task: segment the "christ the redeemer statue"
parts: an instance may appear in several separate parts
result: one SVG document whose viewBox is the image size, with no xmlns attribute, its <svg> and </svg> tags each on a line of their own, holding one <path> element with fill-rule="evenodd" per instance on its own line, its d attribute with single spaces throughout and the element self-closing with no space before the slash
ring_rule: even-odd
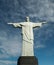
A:
<svg viewBox="0 0 54 65">
<path fill-rule="evenodd" d="M 34 42 L 33 29 L 33 28 L 40 27 L 41 27 L 43 23 L 44 23 L 46 22 L 34 23 L 29 21 L 29 17 L 27 17 L 27 21 L 26 22 L 14 23 L 7 23 L 13 25 L 15 27 L 22 27 L 22 38 L 23 36 L 22 43 L 23 41 L 22 48 L 22 56 L 34 56 L 34 49 L 33 48 L 34 44 L 33 40 Z"/>
</svg>

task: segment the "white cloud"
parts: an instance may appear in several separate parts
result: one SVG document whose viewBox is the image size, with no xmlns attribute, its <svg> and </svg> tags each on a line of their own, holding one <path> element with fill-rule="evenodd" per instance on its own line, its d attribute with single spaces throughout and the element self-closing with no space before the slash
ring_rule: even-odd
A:
<svg viewBox="0 0 54 65">
<path fill-rule="evenodd" d="M 47 46 L 40 44 L 39 44 L 34 47 L 36 48 L 45 48 Z"/>
<path fill-rule="evenodd" d="M 0 53 L 0 58 L 7 58 L 11 56 L 17 57 L 16 56 L 20 55 L 21 51 L 21 42 L 19 41 L 19 37 L 16 35 L 15 37 L 11 37 L 13 38 L 11 39 L 6 36 L 7 34 L 7 33 L 3 35 L 6 35 L 2 37 L 1 35 L 0 39 L 1 43 L 0 48 L 1 52 Z M 3 32 L 4 32 L 4 31 L 3 30 Z"/>
<path fill-rule="evenodd" d="M 4 65 L 8 64 L 6 65 L 15 64 L 16 65 L 17 62 L 16 61 L 4 60 L 0 60 L 0 65 Z"/>
<path fill-rule="evenodd" d="M 36 49 L 42 48 L 46 48 L 46 45 L 42 44 L 40 44 L 42 43 L 38 40 L 34 46 L 34 48 L 38 48 Z"/>
<path fill-rule="evenodd" d="M 38 18 L 43 20 L 45 18 L 46 21 L 54 21 L 54 14 L 53 16 L 54 12 L 54 3 L 53 3 L 48 0 L 37 0 L 39 1 L 36 0 L 32 1 L 34 0 L 30 1 L 28 2 L 30 2 L 28 7 L 25 7 L 29 9 L 28 13 L 30 10 L 29 16 L 32 17 L 38 17 Z M 31 5 L 31 3 L 32 3 L 32 4 Z M 32 13 L 31 14 L 31 12 L 32 12 Z"/>
</svg>

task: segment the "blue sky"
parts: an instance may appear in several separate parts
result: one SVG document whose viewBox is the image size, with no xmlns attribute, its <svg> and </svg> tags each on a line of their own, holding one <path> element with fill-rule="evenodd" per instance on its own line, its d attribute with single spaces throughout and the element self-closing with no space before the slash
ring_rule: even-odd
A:
<svg viewBox="0 0 54 65">
<path fill-rule="evenodd" d="M 44 22 L 44 21 L 48 22 L 48 23 L 44 25 L 40 28 L 34 29 L 34 53 L 35 55 L 38 59 L 39 65 L 54 65 L 54 0 L 0 0 L 0 65 L 17 65 L 17 60 L 21 54 L 22 43 L 21 32 L 21 28 L 19 29 L 20 28 L 15 28 L 12 26 L 6 24 L 9 22 L 22 22 L 26 20 L 26 16 L 29 16 L 30 17 L 30 21 L 37 22 Z"/>
</svg>

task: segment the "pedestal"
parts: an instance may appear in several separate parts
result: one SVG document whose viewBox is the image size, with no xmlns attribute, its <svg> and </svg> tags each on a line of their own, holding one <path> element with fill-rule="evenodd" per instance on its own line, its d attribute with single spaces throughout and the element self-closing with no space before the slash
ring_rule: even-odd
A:
<svg viewBox="0 0 54 65">
<path fill-rule="evenodd" d="M 34 56 L 23 56 L 19 57 L 17 64 L 18 65 L 38 65 L 38 61 L 36 57 Z"/>
</svg>

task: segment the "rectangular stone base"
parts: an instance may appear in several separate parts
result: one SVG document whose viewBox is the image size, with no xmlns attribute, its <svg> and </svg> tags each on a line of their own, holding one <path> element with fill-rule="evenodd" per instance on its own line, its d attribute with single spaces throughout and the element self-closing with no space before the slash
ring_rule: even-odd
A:
<svg viewBox="0 0 54 65">
<path fill-rule="evenodd" d="M 38 61 L 36 57 L 34 56 L 23 56 L 19 57 L 17 64 L 18 65 L 38 65 Z"/>
</svg>

